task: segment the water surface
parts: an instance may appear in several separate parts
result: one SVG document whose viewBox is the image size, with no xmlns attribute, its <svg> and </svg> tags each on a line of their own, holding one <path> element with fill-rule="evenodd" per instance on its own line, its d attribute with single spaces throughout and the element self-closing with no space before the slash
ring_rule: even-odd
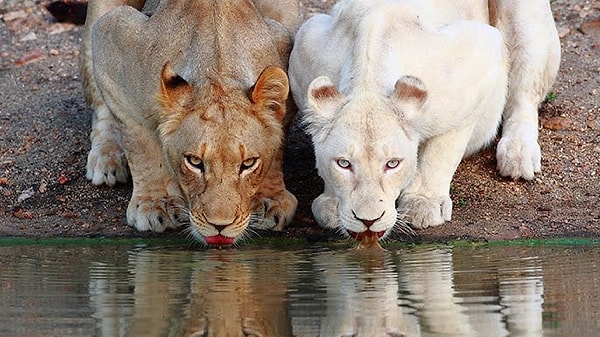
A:
<svg viewBox="0 0 600 337">
<path fill-rule="evenodd" d="M 515 245 L 468 247 L 403 247 L 375 253 L 356 250 L 309 246 L 286 249 L 247 247 L 229 250 L 196 250 L 183 245 L 140 245 L 122 244 L 96 244 L 0 245 L 0 336 L 205 336 L 322 337 L 471 336 L 596 336 L 600 333 L 600 244 L 577 244 Z"/>
</svg>

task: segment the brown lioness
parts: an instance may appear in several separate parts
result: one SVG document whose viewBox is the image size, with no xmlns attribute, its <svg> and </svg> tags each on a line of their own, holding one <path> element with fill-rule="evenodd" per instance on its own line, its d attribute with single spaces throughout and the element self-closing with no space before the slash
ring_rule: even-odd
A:
<svg viewBox="0 0 600 337">
<path fill-rule="evenodd" d="M 245 235 L 249 222 L 262 227 L 280 229 L 293 218 L 298 200 L 285 188 L 282 170 L 282 144 L 285 131 L 295 111 L 288 95 L 289 89 L 286 70 L 293 35 L 301 17 L 297 0 L 237 0 L 201 1 L 173 0 L 151 1 L 90 1 L 81 46 L 81 73 L 87 100 L 94 110 L 91 137 L 92 146 L 88 157 L 87 178 L 97 185 L 127 181 L 129 168 L 133 182 L 133 192 L 127 211 L 127 222 L 139 230 L 161 231 L 188 222 L 191 234 L 210 245 L 229 245 Z"/>
</svg>

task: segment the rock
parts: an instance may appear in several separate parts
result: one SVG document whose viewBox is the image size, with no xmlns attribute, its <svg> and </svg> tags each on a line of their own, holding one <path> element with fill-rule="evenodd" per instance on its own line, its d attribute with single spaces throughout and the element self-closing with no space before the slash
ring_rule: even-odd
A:
<svg viewBox="0 0 600 337">
<path fill-rule="evenodd" d="M 19 10 L 17 11 L 9 12 L 2 15 L 2 20 L 5 22 L 13 21 L 19 19 L 23 19 L 27 18 L 28 14 L 23 10 Z"/>
<path fill-rule="evenodd" d="M 35 191 L 34 191 L 33 187 L 31 187 L 21 192 L 17 199 L 17 202 L 20 203 L 30 198 L 35 195 Z"/>
<path fill-rule="evenodd" d="M 547 129 L 555 131 L 560 130 L 562 130 L 570 126 L 572 122 L 571 119 L 570 119 L 566 117 L 556 116 L 548 119 L 543 122 L 543 127 Z"/>
<path fill-rule="evenodd" d="M 580 29 L 584 34 L 589 35 L 599 35 L 600 33 L 600 20 L 593 20 L 585 22 L 581 25 Z"/>
<path fill-rule="evenodd" d="M 14 62 L 16 66 L 22 66 L 29 63 L 34 62 L 40 59 L 42 59 L 46 57 L 46 53 L 44 50 L 38 49 L 26 53 L 16 60 Z"/>
<path fill-rule="evenodd" d="M 86 17 L 87 3 L 86 1 L 70 0 L 64 0 L 62 1 L 55 1 L 45 6 L 49 12 L 50 12 L 57 22 L 68 22 L 80 25 L 84 25 Z"/>
<path fill-rule="evenodd" d="M 32 41 L 37 39 L 37 36 L 35 32 L 31 31 L 25 35 L 20 39 L 21 42 Z"/>
<path fill-rule="evenodd" d="M 565 26 L 558 26 L 557 29 L 559 37 L 559 38 L 563 38 L 569 34 L 570 34 L 571 30 L 571 29 Z"/>
</svg>

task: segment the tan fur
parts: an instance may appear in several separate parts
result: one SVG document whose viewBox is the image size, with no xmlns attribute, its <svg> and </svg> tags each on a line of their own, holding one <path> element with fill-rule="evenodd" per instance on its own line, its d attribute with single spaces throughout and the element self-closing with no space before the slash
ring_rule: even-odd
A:
<svg viewBox="0 0 600 337">
<path fill-rule="evenodd" d="M 133 193 L 127 212 L 128 223 L 140 230 L 162 231 L 168 227 L 175 227 L 187 218 L 193 235 L 210 244 L 228 244 L 243 236 L 251 219 L 257 226 L 280 229 L 292 219 L 297 203 L 296 198 L 285 189 L 282 170 L 282 145 L 285 131 L 295 112 L 288 96 L 289 86 L 285 71 L 293 34 L 300 18 L 298 0 L 197 1 L 165 0 L 161 1 L 91 1 L 82 41 L 81 68 L 86 96 L 97 114 L 104 111 L 105 123 L 93 123 L 91 157 L 106 161 L 124 152 L 127 160 L 111 162 L 105 165 L 88 165 L 88 176 L 94 184 L 112 185 L 127 178 L 122 174 L 128 162 L 133 182 Z M 106 155 L 95 143 L 107 144 L 110 154 Z M 119 173 L 118 178 L 110 178 L 113 172 Z M 116 7 L 128 4 L 134 7 Z"/>
<path fill-rule="evenodd" d="M 162 336 L 214 337 L 247 336 L 282 337 L 292 336 L 292 323 L 287 308 L 287 279 L 286 269 L 292 266 L 291 255 L 275 251 L 251 250 L 235 255 L 229 250 L 211 250 L 200 255 L 174 251 L 158 254 L 152 250 L 134 251 L 129 257 L 127 271 L 132 275 L 125 280 L 103 272 L 104 264 L 99 264 L 99 270 L 93 270 L 90 282 L 91 305 L 96 309 L 97 326 L 103 336 L 123 336 L 123 330 L 129 336 L 157 337 Z M 125 295 L 129 300 L 123 302 L 123 294 L 115 284 L 123 281 L 136 292 Z M 266 258 L 268 263 L 253 263 Z"/>
</svg>

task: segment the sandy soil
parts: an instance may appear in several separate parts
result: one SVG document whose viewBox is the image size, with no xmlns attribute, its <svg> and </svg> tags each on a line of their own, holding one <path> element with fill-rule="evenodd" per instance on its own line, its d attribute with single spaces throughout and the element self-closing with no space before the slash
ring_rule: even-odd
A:
<svg viewBox="0 0 600 337">
<path fill-rule="evenodd" d="M 0 0 L 0 169 L 0 236 L 41 237 L 128 237 L 181 236 L 178 231 L 162 234 L 139 233 L 126 225 L 124 216 L 131 189 L 129 184 L 113 188 L 92 186 L 85 180 L 85 165 L 89 144 L 88 136 L 92 115 L 83 100 L 77 66 L 80 26 L 68 23 L 57 23 L 45 8 L 49 1 Z M 413 242 L 450 241 L 460 239 L 477 240 L 593 236 L 600 233 L 600 2 L 579 0 L 554 0 L 552 5 L 563 48 L 563 59 L 559 75 L 553 91 L 555 99 L 540 108 L 540 142 L 543 153 L 543 172 L 532 182 L 514 181 L 499 177 L 495 169 L 494 146 L 463 162 L 456 173 L 451 192 L 455 207 L 452 221 L 442 226 L 416 232 L 414 236 L 396 238 Z M 286 157 L 286 171 L 289 189 L 301 200 L 295 221 L 282 233 L 265 232 L 260 235 L 299 237 L 317 240 L 333 237 L 332 233 L 323 233 L 312 218 L 309 202 L 321 192 L 322 183 L 314 168 L 314 159 L 309 139 L 296 126 L 293 130 Z M 326 10 L 334 1 L 303 0 L 309 12 Z"/>
</svg>

